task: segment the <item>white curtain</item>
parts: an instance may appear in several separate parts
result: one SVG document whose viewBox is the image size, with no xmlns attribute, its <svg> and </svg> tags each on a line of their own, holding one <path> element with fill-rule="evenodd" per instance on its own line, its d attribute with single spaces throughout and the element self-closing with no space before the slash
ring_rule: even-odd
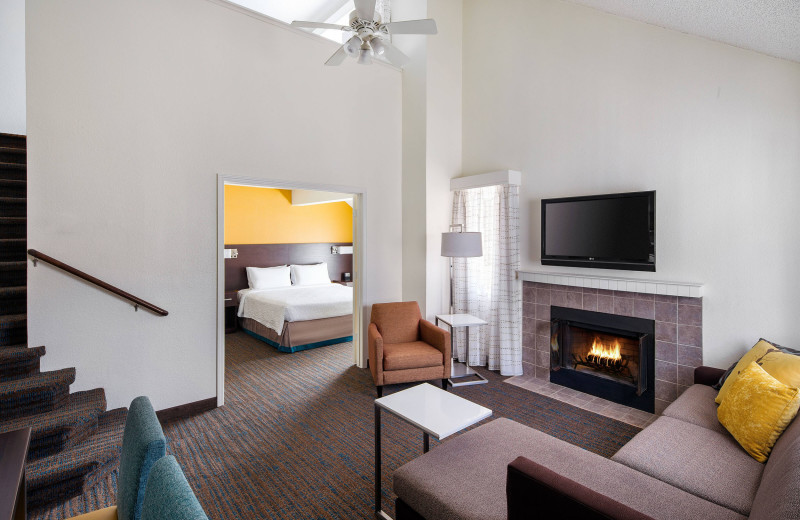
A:
<svg viewBox="0 0 800 520">
<path fill-rule="evenodd" d="M 451 222 L 455 225 L 462 225 L 464 231 L 482 232 L 483 256 L 472 258 L 454 258 L 454 312 L 470 314 L 487 321 L 488 325 L 470 328 L 470 354 L 469 365 L 487 366 L 492 370 L 499 370 L 503 376 L 522 375 L 522 284 L 516 273 L 520 266 L 519 235 L 519 185 L 499 185 L 455 191 Z M 459 361 L 465 361 L 466 355 L 464 329 L 459 329 L 456 340 L 456 349 Z"/>
</svg>

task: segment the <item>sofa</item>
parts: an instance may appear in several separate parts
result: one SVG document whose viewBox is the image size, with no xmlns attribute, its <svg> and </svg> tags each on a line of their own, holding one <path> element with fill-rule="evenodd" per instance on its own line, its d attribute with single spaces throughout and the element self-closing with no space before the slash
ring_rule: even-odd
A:
<svg viewBox="0 0 800 520">
<path fill-rule="evenodd" d="M 695 372 L 695 382 L 651 424 L 608 459 L 508 419 L 496 419 L 448 441 L 398 469 L 393 476 L 397 520 L 487 520 L 561 518 L 642 520 L 721 519 L 783 520 L 800 519 L 800 421 L 794 420 L 778 440 L 766 464 L 759 463 L 747 454 L 717 420 L 714 385 L 724 371 L 700 366 Z"/>
</svg>

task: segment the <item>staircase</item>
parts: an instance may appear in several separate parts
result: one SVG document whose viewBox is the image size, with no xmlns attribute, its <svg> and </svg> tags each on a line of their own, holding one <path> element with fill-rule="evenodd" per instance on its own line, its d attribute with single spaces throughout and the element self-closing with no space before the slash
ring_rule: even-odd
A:
<svg viewBox="0 0 800 520">
<path fill-rule="evenodd" d="M 43 508 L 83 493 L 95 485 L 117 466 L 127 409 L 123 408 L 107 411 L 104 390 L 99 389 L 70 393 L 69 387 L 75 380 L 75 368 L 67 368 L 45 372 L 40 372 L 40 359 L 46 353 L 45 346 L 27 347 L 26 237 L 26 137 L 0 133 L 0 433 L 24 427 L 31 427 L 32 433 L 26 472 L 29 509 Z"/>
</svg>

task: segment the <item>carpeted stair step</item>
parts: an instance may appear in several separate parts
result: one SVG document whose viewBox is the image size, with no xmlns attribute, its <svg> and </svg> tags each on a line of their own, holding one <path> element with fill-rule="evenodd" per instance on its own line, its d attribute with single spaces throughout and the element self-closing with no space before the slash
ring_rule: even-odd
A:
<svg viewBox="0 0 800 520">
<path fill-rule="evenodd" d="M 20 379 L 0 382 L 0 421 L 22 416 L 38 414 L 54 410 L 66 403 L 69 396 L 69 386 L 75 381 L 75 368 L 68 368 L 49 372 L 42 372 Z"/>
<path fill-rule="evenodd" d="M 73 393 L 65 405 L 52 412 L 8 420 L 0 423 L 0 433 L 28 426 L 32 428 L 31 441 L 28 454 L 28 461 L 33 461 L 54 454 L 78 444 L 90 436 L 97 429 L 99 417 L 106 411 L 106 402 L 104 389 L 97 389 Z"/>
<path fill-rule="evenodd" d="M 4 197 L 0 196 L 0 217 L 26 217 L 26 198 L 14 197 Z"/>
<path fill-rule="evenodd" d="M 117 467 L 122 444 L 122 440 L 127 411 L 126 407 L 107 412 L 99 417 L 97 431 L 84 441 L 71 448 L 28 464 L 26 468 L 27 494 L 29 509 L 40 508 L 82 494 L 96 485 Z"/>
<path fill-rule="evenodd" d="M 26 180 L 27 164 L 19 164 L 3 162 L 0 162 L 0 179 L 15 180 Z"/>
<path fill-rule="evenodd" d="M 26 303 L 26 286 L 22 285 L 23 286 L 7 287 L 0 287 L 0 316 L 12 314 L 23 314 L 27 312 Z"/>
<path fill-rule="evenodd" d="M 44 346 L 29 348 L 25 345 L 13 345 L 15 346 L 0 347 L 0 381 L 7 381 L 38 373 L 40 369 L 40 358 L 44 355 L 46 351 Z"/>
<path fill-rule="evenodd" d="M 7 197 L 26 197 L 26 181 L 19 179 L 0 179 L 0 195 Z"/>
<path fill-rule="evenodd" d="M 11 261 L 26 261 L 26 238 L 14 238 L 12 239 L 0 239 L 0 262 Z"/>
<path fill-rule="evenodd" d="M 4 315 L 0 316 L 0 348 L 4 348 L 10 346 L 24 344 L 27 340 L 27 314 L 17 314 L 15 315 Z"/>
<path fill-rule="evenodd" d="M 26 163 L 26 148 L 12 147 L 0 146 L 0 162 L 9 163 L 22 164 Z"/>
<path fill-rule="evenodd" d="M 26 274 L 27 264 L 25 260 L 20 261 L 8 261 L 0 262 L 0 287 L 15 287 L 27 284 Z"/>
<path fill-rule="evenodd" d="M 24 135 L 4 133 L 0 133 L 0 147 L 26 148 L 26 136 Z"/>
<path fill-rule="evenodd" d="M 26 217 L 16 217 L 0 216 L 0 238 L 26 238 Z"/>
</svg>

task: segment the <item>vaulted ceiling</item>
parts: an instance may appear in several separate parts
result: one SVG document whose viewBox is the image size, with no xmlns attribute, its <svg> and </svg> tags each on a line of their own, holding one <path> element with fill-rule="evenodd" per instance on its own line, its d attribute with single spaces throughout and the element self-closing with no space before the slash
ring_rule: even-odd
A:
<svg viewBox="0 0 800 520">
<path fill-rule="evenodd" d="M 696 35 L 742 48 L 793 61 L 800 62 L 800 0 L 567 0 L 627 18 L 645 22 L 662 27 Z"/>
<path fill-rule="evenodd" d="M 620 16 L 687 33 L 800 63 L 800 0 L 566 0 Z M 288 23 L 294 20 L 304 20 L 346 24 L 349 13 L 353 8 L 352 0 L 229 0 L 234 3 Z M 341 33 L 334 31 L 318 31 L 321 35 L 341 42 Z M 391 0 L 398 3 L 404 0 Z"/>
</svg>

